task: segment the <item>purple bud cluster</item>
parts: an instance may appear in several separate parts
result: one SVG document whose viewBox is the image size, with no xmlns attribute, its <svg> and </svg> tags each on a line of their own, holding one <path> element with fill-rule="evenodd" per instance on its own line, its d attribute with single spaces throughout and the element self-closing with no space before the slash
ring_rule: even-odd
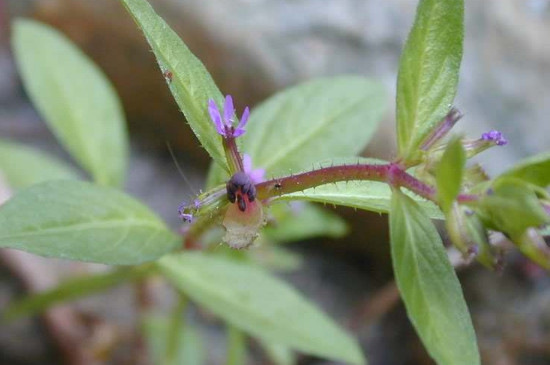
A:
<svg viewBox="0 0 550 365">
<path fill-rule="evenodd" d="M 508 141 L 500 131 L 494 130 L 490 131 L 482 134 L 481 139 L 485 141 L 487 141 L 494 142 L 496 145 L 501 146 L 505 145 L 509 142 Z"/>
</svg>

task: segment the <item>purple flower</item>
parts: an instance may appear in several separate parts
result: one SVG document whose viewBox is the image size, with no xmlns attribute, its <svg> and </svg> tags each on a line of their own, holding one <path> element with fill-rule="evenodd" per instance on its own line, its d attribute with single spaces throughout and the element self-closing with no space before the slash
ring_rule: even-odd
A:
<svg viewBox="0 0 550 365">
<path fill-rule="evenodd" d="M 252 166 L 252 161 L 251 157 L 247 154 L 243 154 L 243 165 L 244 171 L 250 178 L 253 184 L 257 184 L 262 182 L 265 181 L 265 169 L 253 169 Z"/>
<path fill-rule="evenodd" d="M 485 141 L 490 141 L 495 143 L 496 145 L 501 146 L 505 145 L 509 142 L 507 140 L 501 132 L 496 130 L 492 130 L 490 131 L 482 134 L 481 139 Z"/>
<path fill-rule="evenodd" d="M 186 203 L 184 202 L 179 206 L 178 210 L 178 214 L 181 220 L 182 220 L 185 222 L 191 222 L 193 219 L 193 215 L 188 213 L 185 213 L 186 205 Z"/>
<path fill-rule="evenodd" d="M 223 117 L 216 103 L 213 99 L 209 99 L 208 108 L 211 119 L 215 125 L 217 132 L 225 138 L 235 138 L 244 134 L 245 130 L 244 128 L 248 120 L 249 114 L 249 108 L 246 107 L 236 128 L 233 126 L 234 121 L 233 118 L 235 114 L 232 98 L 230 95 L 226 95 L 223 111 Z"/>
</svg>

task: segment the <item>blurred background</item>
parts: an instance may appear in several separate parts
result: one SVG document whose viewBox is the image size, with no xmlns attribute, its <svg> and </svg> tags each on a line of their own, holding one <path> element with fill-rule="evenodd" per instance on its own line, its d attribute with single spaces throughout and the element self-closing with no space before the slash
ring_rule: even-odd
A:
<svg viewBox="0 0 550 365">
<path fill-rule="evenodd" d="M 393 104 L 400 51 L 412 23 L 417 0 L 149 0 L 155 8 L 205 64 L 224 94 L 232 94 L 239 110 L 248 105 L 252 107 L 280 89 L 321 75 L 360 74 L 381 80 L 387 86 L 389 105 Z M 210 161 L 184 121 L 140 31 L 117 0 L 0 0 L 0 137 L 36 146 L 68 159 L 29 102 L 17 74 L 9 46 L 10 22 L 14 17 L 29 17 L 51 24 L 72 39 L 103 69 L 123 100 L 131 134 L 132 154 L 127 190 L 142 199 L 177 229 L 177 206 L 191 192 L 180 177 L 165 144 L 170 143 L 195 191 L 201 188 Z M 456 106 L 466 115 L 456 129 L 473 138 L 490 129 L 503 130 L 510 144 L 487 152 L 478 159 L 490 173 L 498 173 L 517 160 L 549 149 L 550 125 L 550 0 L 466 0 L 466 28 L 465 47 Z M 340 239 L 316 239 L 292 244 L 289 248 L 303 256 L 303 264 L 297 271 L 280 274 L 360 339 L 371 365 L 433 365 L 410 326 L 393 284 L 389 256 L 386 216 L 340 208 L 335 210 L 351 224 L 350 234 Z M 550 280 L 548 275 L 513 253 L 508 255 L 503 273 L 492 273 L 474 264 L 460 273 L 486 365 L 550 365 Z M 135 323 L 132 288 L 123 287 L 98 296 L 78 301 L 71 312 L 86 329 L 81 345 L 94 351 L 120 352 L 110 364 L 137 364 L 128 353 Z M 44 324 L 35 318 L 0 325 L 0 365 L 69 364 Z M 44 274 L 44 288 L 77 272 L 103 271 L 101 266 L 32 258 L 33 267 Z M 389 159 L 395 155 L 394 110 L 390 108 L 365 155 Z M 207 321 L 204 327 L 208 364 L 223 364 L 225 340 L 218 326 Z M 0 268 L 0 310 L 25 291 L 20 280 L 5 266 Z M 268 364 L 267 360 L 252 346 L 249 364 Z M 318 359 L 302 357 L 299 364 L 332 364 Z"/>
</svg>

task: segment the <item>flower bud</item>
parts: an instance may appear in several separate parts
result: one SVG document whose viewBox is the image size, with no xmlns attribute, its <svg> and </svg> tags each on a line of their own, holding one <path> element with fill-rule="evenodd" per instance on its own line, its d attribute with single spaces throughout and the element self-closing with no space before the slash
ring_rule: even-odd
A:
<svg viewBox="0 0 550 365">
<path fill-rule="evenodd" d="M 498 260 L 494 247 L 490 244 L 486 230 L 479 216 L 474 212 L 466 208 L 455 203 L 452 209 L 449 211 L 446 222 L 446 227 L 450 238 L 453 243 L 466 259 L 474 257 L 483 265 L 492 269 L 497 268 Z"/>
</svg>

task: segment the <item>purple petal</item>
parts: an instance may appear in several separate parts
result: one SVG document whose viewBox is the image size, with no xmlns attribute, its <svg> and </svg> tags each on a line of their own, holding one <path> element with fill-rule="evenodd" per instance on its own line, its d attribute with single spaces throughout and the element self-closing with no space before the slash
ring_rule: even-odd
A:
<svg viewBox="0 0 550 365">
<path fill-rule="evenodd" d="M 181 219 L 185 222 L 192 222 L 193 218 L 193 215 L 191 214 L 180 214 L 180 219 Z"/>
<path fill-rule="evenodd" d="M 242 128 L 237 128 L 237 130 L 236 128 L 232 134 L 233 137 L 236 138 L 244 134 L 245 134 L 246 130 Z"/>
<path fill-rule="evenodd" d="M 232 124 L 231 118 L 233 117 L 234 113 L 234 108 L 232 99 L 231 95 L 227 95 L 225 99 L 224 110 L 224 121 L 225 125 L 229 127 L 233 125 Z"/>
<path fill-rule="evenodd" d="M 244 110 L 239 123 L 237 127 L 237 129 L 244 129 L 248 121 L 249 115 L 249 109 L 247 106 Z"/>
<path fill-rule="evenodd" d="M 482 134 L 481 139 L 485 141 L 491 141 L 495 143 L 496 145 L 501 146 L 505 145 L 509 142 L 507 140 L 502 133 L 502 132 L 496 130 L 492 130 L 490 131 Z"/>
<path fill-rule="evenodd" d="M 255 184 L 261 183 L 261 182 L 265 181 L 265 169 L 254 169 L 248 174 L 252 182 Z"/>
<path fill-rule="evenodd" d="M 250 155 L 246 154 L 243 154 L 243 168 L 245 173 L 250 174 L 252 171 L 252 161 Z"/>
<path fill-rule="evenodd" d="M 208 104 L 208 108 L 211 119 L 215 125 L 217 132 L 221 135 L 225 136 L 225 133 L 224 128 L 222 124 L 221 117 L 219 110 L 214 100 L 210 99 Z"/>
</svg>

